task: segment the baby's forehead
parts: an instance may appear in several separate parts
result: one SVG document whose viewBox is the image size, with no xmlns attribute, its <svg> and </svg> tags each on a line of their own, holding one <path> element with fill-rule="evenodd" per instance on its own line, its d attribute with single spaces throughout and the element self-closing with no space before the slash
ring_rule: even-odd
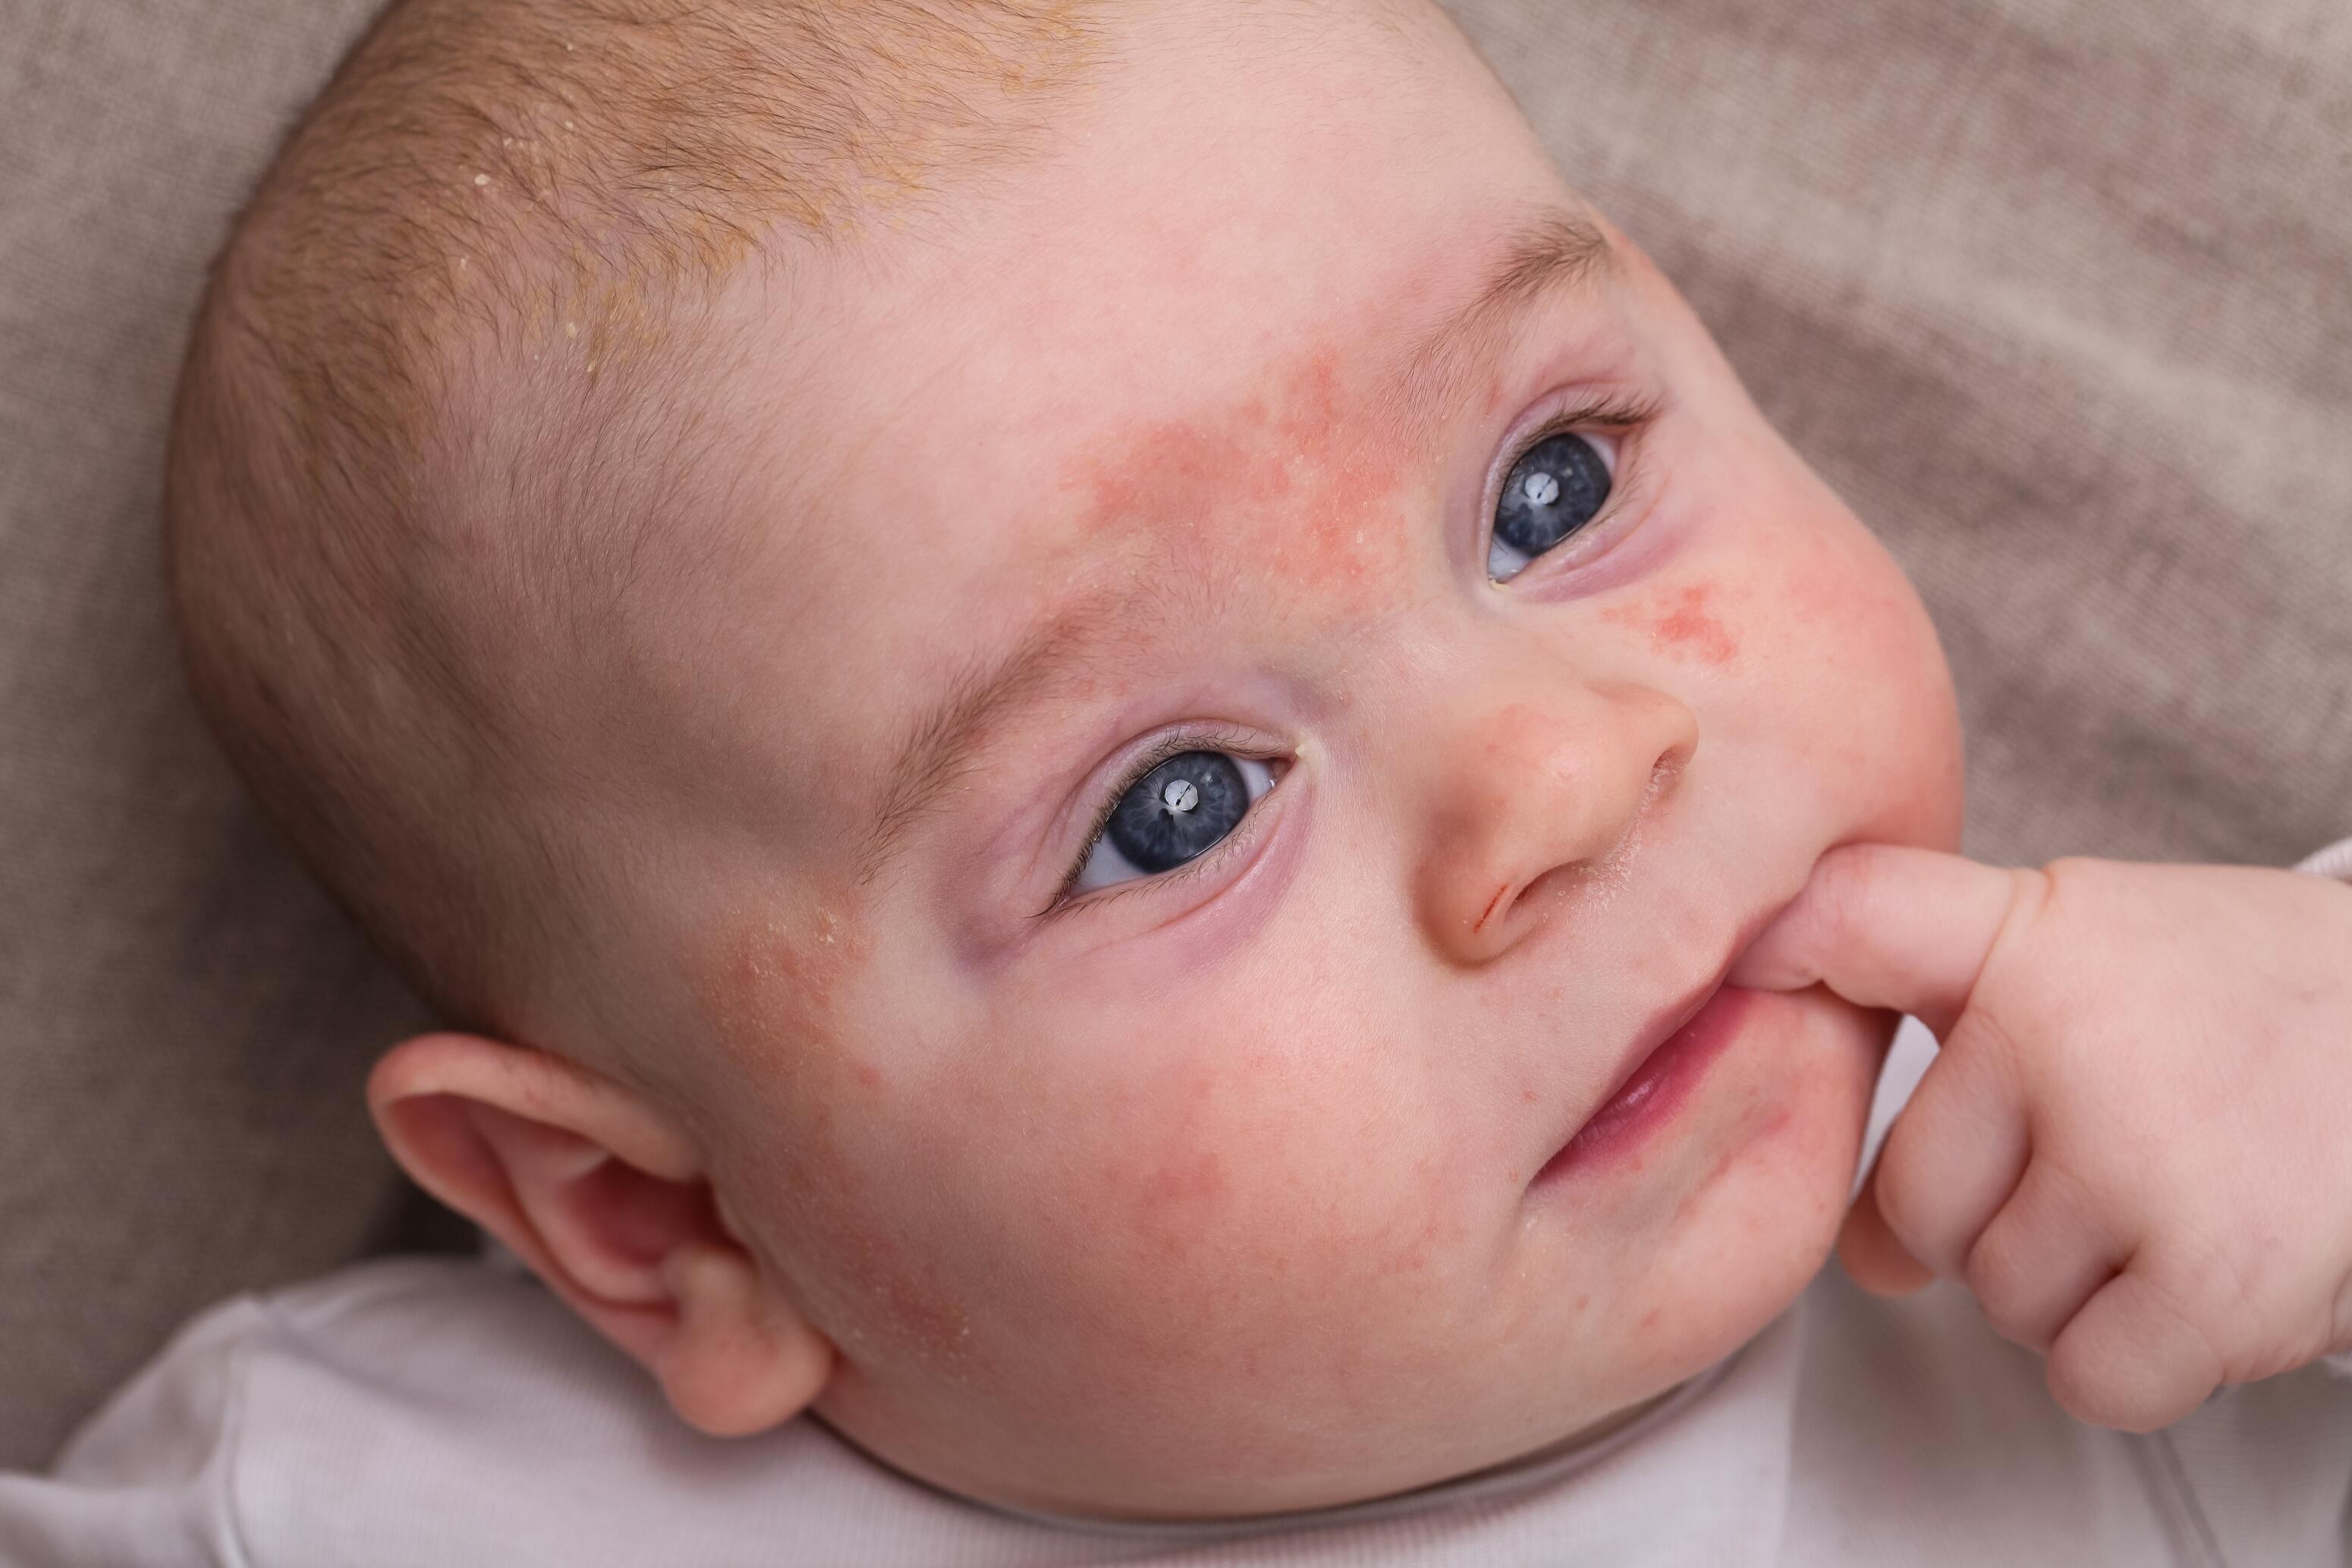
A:
<svg viewBox="0 0 2352 1568">
<path fill-rule="evenodd" d="M 1422 69 L 1333 47 L 1289 68 L 1244 64 L 1266 80 L 1243 92 L 1172 57 L 1119 73 L 1061 122 L 1055 151 L 965 202 L 877 212 L 850 242 L 814 249 L 783 288 L 746 291 L 748 327 L 773 337 L 772 382 L 746 400 L 768 413 L 756 462 L 784 479 L 747 585 L 777 697 L 831 758 L 827 794 L 847 797 L 889 770 L 909 727 L 954 723 L 958 692 L 1024 666 L 1024 653 L 1112 622 L 1087 651 L 1098 675 L 1155 654 L 1151 632 L 1233 624 L 1239 608 L 1289 617 L 1371 595 L 1397 566 L 1399 486 L 1415 475 L 1414 437 L 1450 394 L 1451 359 L 1424 351 L 1433 325 L 1486 288 L 1508 295 L 1605 255 L 1511 107 L 1474 68 Z"/>
<path fill-rule="evenodd" d="M 779 437 L 810 456 L 756 577 L 774 586 L 773 643 L 759 655 L 786 671 L 801 768 L 814 747 L 833 759 L 824 791 L 845 812 L 885 815 L 925 787 L 920 753 L 1000 718 L 1008 695 L 1034 703 L 1083 703 L 1181 664 L 1212 680 L 1273 640 L 1327 636 L 1394 604 L 1414 549 L 1437 549 L 1433 529 L 1405 527 L 1437 481 L 1427 450 L 1463 407 L 1486 413 L 1497 392 L 1490 352 L 1516 307 L 1548 290 L 1599 297 L 1614 263 L 1601 228 L 1558 190 L 1467 209 L 1417 247 L 1338 246 L 1305 278 L 1234 298 L 1185 286 L 1149 258 L 1063 258 L 1005 287 L 963 287 L 912 271 L 843 302 L 816 358 L 826 370 L 791 400 L 811 412 Z M 1060 309 L 1087 280 L 1132 289 L 1124 312 Z"/>
</svg>

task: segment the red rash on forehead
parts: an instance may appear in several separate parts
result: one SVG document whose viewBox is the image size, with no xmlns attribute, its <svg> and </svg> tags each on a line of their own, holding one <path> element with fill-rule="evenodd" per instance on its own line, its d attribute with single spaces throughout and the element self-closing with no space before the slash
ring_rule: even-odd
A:
<svg viewBox="0 0 2352 1568">
<path fill-rule="evenodd" d="M 1270 392 L 1180 417 L 1114 425 L 1097 435 L 1066 466 L 1061 487 L 1084 497 L 1080 538 L 1093 540 L 1111 532 L 1139 534 L 1164 550 L 1193 558 L 1190 564 L 1251 572 L 1349 608 L 1365 606 L 1402 564 L 1404 533 L 1396 506 L 1405 469 L 1392 418 L 1343 384 L 1339 351 L 1326 345 L 1307 350 L 1269 376 Z"/>
<path fill-rule="evenodd" d="M 1609 607 L 1601 612 L 1603 620 L 1648 632 L 1655 650 L 1716 666 L 1725 665 L 1736 656 L 1738 644 L 1711 607 L 1717 585 L 1701 582 L 1676 586 L 1661 600 L 1646 600 L 1637 604 Z"/>
</svg>

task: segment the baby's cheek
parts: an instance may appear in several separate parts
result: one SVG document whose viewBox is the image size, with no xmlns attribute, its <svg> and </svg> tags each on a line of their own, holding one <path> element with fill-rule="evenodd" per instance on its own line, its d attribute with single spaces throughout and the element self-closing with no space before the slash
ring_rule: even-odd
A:
<svg viewBox="0 0 2352 1568">
<path fill-rule="evenodd" d="M 855 886 L 820 882 L 801 896 L 720 922 L 697 988 L 726 1058 L 715 1096 L 727 1134 L 720 1176 L 736 1212 L 756 1218 L 763 1240 L 787 1272 L 799 1304 L 856 1361 L 877 1349 L 958 1372 L 970 1370 L 977 1352 L 962 1295 L 911 1246 L 892 1208 L 893 1187 L 860 1176 L 874 1162 L 870 1145 L 908 1086 L 856 1025 L 853 999 L 873 954 Z"/>
<path fill-rule="evenodd" d="M 1827 565 L 1817 577 L 1793 580 L 1791 597 L 1810 632 L 1832 651 L 1821 663 L 1838 674 L 1816 693 L 1825 723 L 1857 756 L 1850 776 L 1857 791 L 1855 835 L 1948 847 L 1957 843 L 1962 790 L 1960 731 L 1949 673 L 1933 627 L 1911 586 L 1882 547 L 1857 524 L 1839 541 L 1846 569 L 1835 579 Z M 1829 585 L 1843 582 L 1843 595 Z"/>
<path fill-rule="evenodd" d="M 1077 1067 L 1058 1089 L 1039 1091 L 1051 1155 L 1024 1162 L 1034 1193 L 1006 1248 L 1027 1264 L 1035 1297 L 1014 1306 L 1039 1343 L 1089 1346 L 1087 1377 L 1118 1384 L 1121 1400 L 1254 1424 L 1273 1389 L 1323 1405 L 1344 1400 L 1458 1251 L 1463 1221 L 1442 1202 L 1452 1183 L 1408 1110 L 1384 1103 L 1377 1078 L 1347 1066 L 1380 1059 L 1377 1038 L 1338 1006 L 1315 1018 L 1286 1013 L 1272 988 L 1254 1009 L 1222 1014 L 1208 1007 L 1126 1014 L 1127 1027 L 1057 1035 L 1057 1049 Z M 1062 1379 L 1066 1361 L 1038 1370 L 1046 1380 Z M 1276 1420 L 1252 1445 L 1279 1440 Z"/>
<path fill-rule="evenodd" d="M 1090 1289 L 1110 1301 L 1166 1290 L 1187 1317 L 1216 1313 L 1266 1248 L 1318 1246 L 1283 1199 L 1319 1182 L 1312 1148 L 1297 1135 L 1320 1094 L 1269 1040 L 1212 1025 L 1208 1032 L 1146 1026 L 1079 1040 L 1079 1051 L 1101 1054 L 1069 1087 L 1080 1091 L 1060 1103 L 1057 1158 L 1036 1175 L 1055 1186 L 1062 1201 L 1039 1208 L 1046 1246 L 1077 1259 Z"/>
<path fill-rule="evenodd" d="M 1739 640 L 1726 610 L 1731 597 L 1710 577 L 1668 583 L 1632 602 L 1611 605 L 1601 612 L 1603 620 L 1643 633 L 1654 652 L 1675 661 L 1721 668 L 1731 664 L 1739 653 Z"/>
<path fill-rule="evenodd" d="M 1959 733 L 1948 673 L 1933 628 L 1908 581 L 1883 547 L 1819 481 L 1800 470 L 1773 505 L 1759 507 L 1745 537 L 1743 557 L 1726 570 L 1740 578 L 1733 633 L 1751 653 L 1738 669 L 1740 689 L 1712 713 L 1702 712 L 1702 752 L 1708 728 L 1750 736 L 1801 768 L 1804 785 L 1837 817 L 1833 835 L 1942 844 L 1957 839 L 1960 795 Z"/>
</svg>

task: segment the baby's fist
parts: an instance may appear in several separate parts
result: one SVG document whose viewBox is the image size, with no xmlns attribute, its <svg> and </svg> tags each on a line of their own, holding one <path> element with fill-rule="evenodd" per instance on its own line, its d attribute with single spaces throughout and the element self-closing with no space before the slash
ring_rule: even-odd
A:
<svg viewBox="0 0 2352 1568">
<path fill-rule="evenodd" d="M 2041 870 L 1999 870 L 1927 850 L 1849 845 L 1823 856 L 1801 894 L 1738 961 L 1733 982 L 1786 991 L 1821 983 L 1854 1003 L 1909 1011 L 1936 1032 L 1943 1048 L 1893 1125 L 1846 1225 L 1840 1253 L 1859 1281 L 1880 1291 L 1913 1288 L 1931 1271 L 1965 1280 L 1997 1331 L 2047 1354 L 2052 1395 L 2084 1421 L 2144 1431 L 2187 1415 L 2220 1385 L 2254 1381 L 2352 1346 L 2352 888 L 2316 877 L 2262 869 L 2060 860 Z"/>
</svg>

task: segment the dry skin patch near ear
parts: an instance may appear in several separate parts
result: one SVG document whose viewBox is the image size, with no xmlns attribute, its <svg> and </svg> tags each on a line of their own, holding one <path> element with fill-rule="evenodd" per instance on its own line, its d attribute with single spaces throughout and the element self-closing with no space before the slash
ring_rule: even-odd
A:
<svg viewBox="0 0 2352 1568">
<path fill-rule="evenodd" d="M 852 1051 L 838 1018 L 841 988 L 869 962 L 873 947 L 858 888 L 843 879 L 818 878 L 812 886 L 771 905 L 733 911 L 717 920 L 699 951 L 712 956 L 690 979 L 697 1001 L 730 1061 L 744 1070 L 766 1073 L 845 1071 L 878 1088 L 880 1072 L 855 1073 Z"/>
<path fill-rule="evenodd" d="M 971 1376 L 986 1366 L 962 1301 L 919 1256 L 878 1200 L 856 1179 L 848 1164 L 843 1124 L 883 1113 L 901 1089 L 847 1018 L 847 994 L 872 962 L 873 946 L 858 887 L 845 878 L 815 878 L 810 887 L 762 908 L 734 910 L 715 922 L 701 950 L 710 956 L 690 982 L 699 1007 L 724 1051 L 719 1087 L 736 1095 L 751 1118 L 733 1117 L 741 1155 L 727 1161 L 730 1211 L 767 1218 L 771 1239 L 794 1256 L 811 1321 L 840 1349 L 842 1376 L 867 1380 L 905 1358 L 949 1376 Z"/>
</svg>

